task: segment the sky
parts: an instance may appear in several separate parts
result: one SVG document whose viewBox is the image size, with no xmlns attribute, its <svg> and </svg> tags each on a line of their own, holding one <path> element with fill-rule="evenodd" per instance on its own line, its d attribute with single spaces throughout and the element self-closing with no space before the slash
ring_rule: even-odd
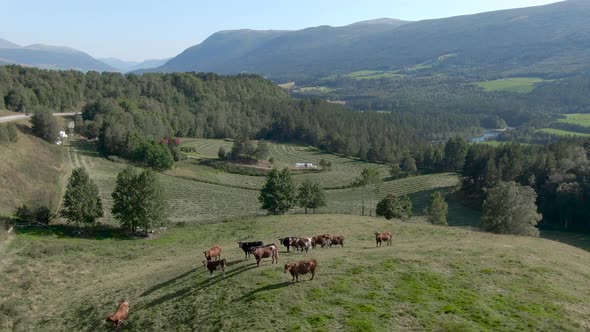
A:
<svg viewBox="0 0 590 332">
<path fill-rule="evenodd" d="M 113 57 L 126 60 L 158 59 L 172 57 L 189 47 L 198 44 L 217 31 L 233 29 L 268 29 L 293 30 L 322 25 L 343 26 L 359 21 L 387 17 L 413 21 L 477 13 L 495 10 L 541 5 L 558 2 L 554 0 L 337 0 L 149 0 L 2 0 L 2 14 L 0 20 L 0 37 L 23 46 L 35 43 L 73 47 L 98 58 Z"/>
</svg>

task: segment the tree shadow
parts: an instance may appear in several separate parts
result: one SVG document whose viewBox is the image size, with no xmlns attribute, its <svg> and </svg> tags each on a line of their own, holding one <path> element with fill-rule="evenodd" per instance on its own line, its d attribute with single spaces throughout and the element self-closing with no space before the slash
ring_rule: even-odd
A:
<svg viewBox="0 0 590 332">
<path fill-rule="evenodd" d="M 48 226 L 42 225 L 16 224 L 15 230 L 17 234 L 24 234 L 38 236 L 51 236 L 88 239 L 96 240 L 115 239 L 126 240 L 137 239 L 137 237 L 130 236 L 125 230 L 106 225 L 96 226 L 97 227 L 81 228 L 76 226 L 63 224 L 49 225 Z"/>
<path fill-rule="evenodd" d="M 94 142 L 83 139 L 76 139 L 69 142 L 70 146 L 75 149 L 78 154 L 91 157 L 103 157 L 103 156 L 98 149 L 97 144 Z"/>
<path fill-rule="evenodd" d="M 251 298 L 255 295 L 262 292 L 278 289 L 286 287 L 293 283 L 294 282 L 285 281 L 287 282 L 283 282 L 276 284 L 268 285 L 254 290 L 247 293 L 239 298 L 235 299 L 234 302 L 243 301 L 245 301 Z"/>
</svg>

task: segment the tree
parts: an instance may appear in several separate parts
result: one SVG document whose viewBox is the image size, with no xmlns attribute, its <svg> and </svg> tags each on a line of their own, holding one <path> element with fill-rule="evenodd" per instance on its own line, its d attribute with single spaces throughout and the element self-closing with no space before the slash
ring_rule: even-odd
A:
<svg viewBox="0 0 590 332">
<path fill-rule="evenodd" d="M 463 166 L 465 161 L 466 153 L 467 155 L 468 146 L 467 142 L 461 137 L 457 136 L 449 139 L 445 146 L 445 155 L 444 162 L 447 170 L 452 171 L 462 171 Z"/>
<path fill-rule="evenodd" d="M 15 210 L 14 215 L 20 222 L 32 224 L 36 223 L 44 225 L 48 225 L 56 216 L 51 210 L 51 208 L 45 205 L 39 205 L 30 209 L 27 204 L 20 206 Z"/>
<path fill-rule="evenodd" d="M 264 140 L 260 140 L 257 145 L 257 147 L 254 154 L 256 160 L 259 161 L 265 160 L 269 154 L 269 150 L 268 145 Z"/>
<path fill-rule="evenodd" d="M 395 163 L 391 165 L 389 171 L 391 178 L 396 179 L 400 176 L 401 170 L 401 169 L 398 163 Z"/>
<path fill-rule="evenodd" d="M 32 130 L 35 135 L 50 143 L 54 143 L 58 137 L 58 126 L 55 118 L 52 113 L 48 110 L 43 108 L 38 108 L 35 112 L 31 119 L 32 125 Z"/>
<path fill-rule="evenodd" d="M 361 175 L 356 179 L 352 183 L 353 187 L 362 187 L 362 215 L 365 215 L 365 204 L 366 196 L 369 195 L 370 203 L 370 208 L 369 212 L 372 216 L 372 210 L 374 194 L 375 194 L 379 191 L 379 187 L 382 182 L 382 178 L 378 169 L 374 167 L 370 167 L 362 170 Z"/>
<path fill-rule="evenodd" d="M 305 179 L 302 183 L 298 189 L 297 200 L 300 207 L 305 208 L 305 213 L 308 214 L 308 209 L 312 209 L 314 213 L 317 208 L 322 207 L 327 205 L 325 194 L 323 189 L 320 184 L 309 179 Z"/>
<path fill-rule="evenodd" d="M 166 202 L 164 198 L 155 173 L 149 169 L 138 174 L 133 168 L 129 167 L 118 174 L 116 182 L 116 188 L 112 194 L 113 202 L 112 214 L 118 220 L 122 227 L 130 231 L 135 231 L 138 227 L 144 230 L 146 235 L 150 227 L 160 226 L 166 222 Z"/>
<path fill-rule="evenodd" d="M 226 157 L 226 152 L 224 148 L 222 147 L 224 146 L 220 146 L 218 150 L 218 151 L 217 155 L 219 159 L 224 160 Z"/>
<path fill-rule="evenodd" d="M 295 206 L 296 200 L 295 186 L 290 173 L 288 169 L 286 168 L 281 171 L 274 169 L 270 172 L 264 185 L 260 192 L 259 201 L 262 205 L 262 209 L 267 210 L 271 214 L 278 215 L 283 214 Z"/>
<path fill-rule="evenodd" d="M 69 179 L 63 203 L 63 207 L 60 214 L 70 222 L 80 225 L 91 225 L 95 224 L 97 219 L 103 216 L 102 202 L 99 193 L 98 187 L 89 176 L 85 168 L 81 167 L 73 170 L 72 174 Z"/>
<path fill-rule="evenodd" d="M 445 200 L 444 195 L 440 192 L 436 192 L 431 195 L 430 204 L 428 208 L 428 217 L 431 223 L 436 225 L 440 225 L 447 226 L 448 205 Z"/>
<path fill-rule="evenodd" d="M 255 156 L 256 150 L 252 144 L 253 143 L 246 138 L 242 136 L 235 138 L 230 155 L 230 159 L 236 161 L 252 161 Z"/>
<path fill-rule="evenodd" d="M 417 171 L 417 168 L 415 159 L 411 157 L 408 157 L 404 159 L 403 164 L 403 170 L 409 174 L 411 174 Z"/>
<path fill-rule="evenodd" d="M 540 231 L 535 227 L 542 218 L 542 215 L 537 212 L 536 200 L 537 196 L 534 190 L 527 186 L 523 186 L 515 182 L 501 182 L 495 187 L 487 190 L 487 197 L 483 204 L 484 213 L 481 222 L 481 227 L 486 231 L 501 234 L 507 234 L 531 236 L 538 236 Z"/>
<path fill-rule="evenodd" d="M 398 196 L 394 194 L 389 194 L 384 198 L 377 204 L 376 213 L 377 216 L 382 216 L 389 220 L 395 218 L 403 220 L 408 220 L 412 215 L 412 203 L 408 195 Z"/>
<path fill-rule="evenodd" d="M 143 146 L 144 151 L 143 152 L 146 164 L 156 170 L 163 170 L 171 168 L 174 164 L 174 158 L 169 148 L 164 144 L 159 144 L 153 141 L 147 141 Z"/>
</svg>

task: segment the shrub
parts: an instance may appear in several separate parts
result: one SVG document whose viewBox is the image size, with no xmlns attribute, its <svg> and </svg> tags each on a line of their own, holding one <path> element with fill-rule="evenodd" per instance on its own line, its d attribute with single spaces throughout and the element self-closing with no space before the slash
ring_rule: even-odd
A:
<svg viewBox="0 0 590 332">
<path fill-rule="evenodd" d="M 376 211 L 377 216 L 382 216 L 389 220 L 395 218 L 403 220 L 409 219 L 412 215 L 412 204 L 410 199 L 408 195 L 398 196 L 393 194 L 389 194 L 378 203 Z"/>
</svg>

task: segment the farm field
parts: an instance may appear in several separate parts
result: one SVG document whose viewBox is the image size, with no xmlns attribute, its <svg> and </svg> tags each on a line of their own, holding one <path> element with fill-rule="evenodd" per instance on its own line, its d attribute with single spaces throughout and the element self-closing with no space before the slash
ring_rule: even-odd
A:
<svg viewBox="0 0 590 332">
<path fill-rule="evenodd" d="M 532 92 L 536 84 L 546 81 L 540 78 L 513 77 L 515 78 L 509 78 L 490 81 L 478 82 L 473 84 L 480 86 L 486 91 L 490 92 L 495 91 L 505 91 L 524 94 Z"/>
<path fill-rule="evenodd" d="M 179 222 L 195 224 L 246 215 L 256 215 L 259 211 L 258 206 L 257 195 L 250 190 L 231 188 L 189 180 L 163 174 L 157 174 L 170 207 L 169 218 L 171 222 Z M 91 177 L 98 184 L 105 212 L 104 222 L 111 222 L 110 211 L 112 204 L 111 194 L 115 187 L 117 174 L 125 168 L 125 164 L 110 161 L 98 155 L 92 144 L 82 140 L 72 140 L 70 146 L 68 146 L 67 161 L 72 168 L 83 166 L 87 169 Z"/>
<path fill-rule="evenodd" d="M 269 142 L 268 146 L 270 151 L 269 157 L 275 160 L 273 167 L 280 168 L 293 168 L 296 163 L 312 163 L 318 166 L 321 159 L 331 162 L 332 166 L 331 170 L 323 172 L 298 174 L 294 176 L 296 181 L 300 182 L 305 178 L 310 178 L 318 182 L 326 188 L 344 187 L 350 185 L 354 178 L 358 177 L 363 169 L 367 167 L 376 167 L 380 170 L 383 177 L 388 176 L 389 166 L 324 153 L 314 148 L 295 144 L 279 144 Z M 236 175 L 219 171 L 206 166 L 199 165 L 196 161 L 188 160 L 178 165 L 177 169 L 167 173 L 173 175 L 191 177 L 201 180 L 231 186 L 244 186 L 259 189 L 264 183 L 264 177 Z M 197 158 L 216 159 L 218 148 L 222 145 L 227 152 L 231 151 L 232 142 L 227 140 L 198 139 L 182 141 L 181 147 L 195 147 L 196 152 L 187 153 L 189 156 Z"/>
<path fill-rule="evenodd" d="M 564 119 L 559 119 L 558 122 L 560 123 L 564 123 L 576 125 L 586 127 L 590 127 L 590 114 L 563 114 L 567 117 Z"/>
<path fill-rule="evenodd" d="M 590 137 L 590 134 L 574 132 L 572 131 L 568 131 L 559 129 L 549 128 L 543 128 L 536 131 L 539 132 L 555 135 L 562 136 L 575 136 L 586 137 Z"/>
<path fill-rule="evenodd" d="M 590 281 L 590 253 L 564 244 L 542 239 L 487 234 L 458 228 L 438 227 L 425 224 L 418 218 L 408 223 L 365 217 L 333 215 L 269 217 L 204 225 L 197 227 L 170 228 L 151 240 L 128 240 L 107 237 L 81 239 L 40 231 L 21 232 L 4 245 L 3 263 L 0 271 L 0 330 L 86 331 L 107 330 L 104 317 L 114 311 L 116 302 L 126 298 L 130 303 L 130 317 L 122 325 L 121 331 L 134 331 L 305 330 L 380 331 L 403 330 L 486 331 L 540 330 L 545 331 L 576 331 L 589 329 L 590 293 L 587 286 Z M 288 253 L 281 247 L 278 265 L 272 265 L 268 259 L 257 269 L 253 259 L 246 260 L 235 242 L 241 240 L 277 241 L 279 237 L 295 235 L 309 236 L 326 232 L 345 235 L 345 246 L 315 250 L 308 254 Z M 212 279 L 200 263 L 203 251 L 214 244 L 223 246 L 222 255 L 229 263 L 224 279 L 218 271 Z M 283 264 L 304 258 L 316 258 L 319 264 L 314 281 L 303 275 L 298 283 L 292 283 L 290 275 L 283 273 Z M 373 231 L 391 230 L 394 234 L 393 247 L 375 248 Z"/>
</svg>

